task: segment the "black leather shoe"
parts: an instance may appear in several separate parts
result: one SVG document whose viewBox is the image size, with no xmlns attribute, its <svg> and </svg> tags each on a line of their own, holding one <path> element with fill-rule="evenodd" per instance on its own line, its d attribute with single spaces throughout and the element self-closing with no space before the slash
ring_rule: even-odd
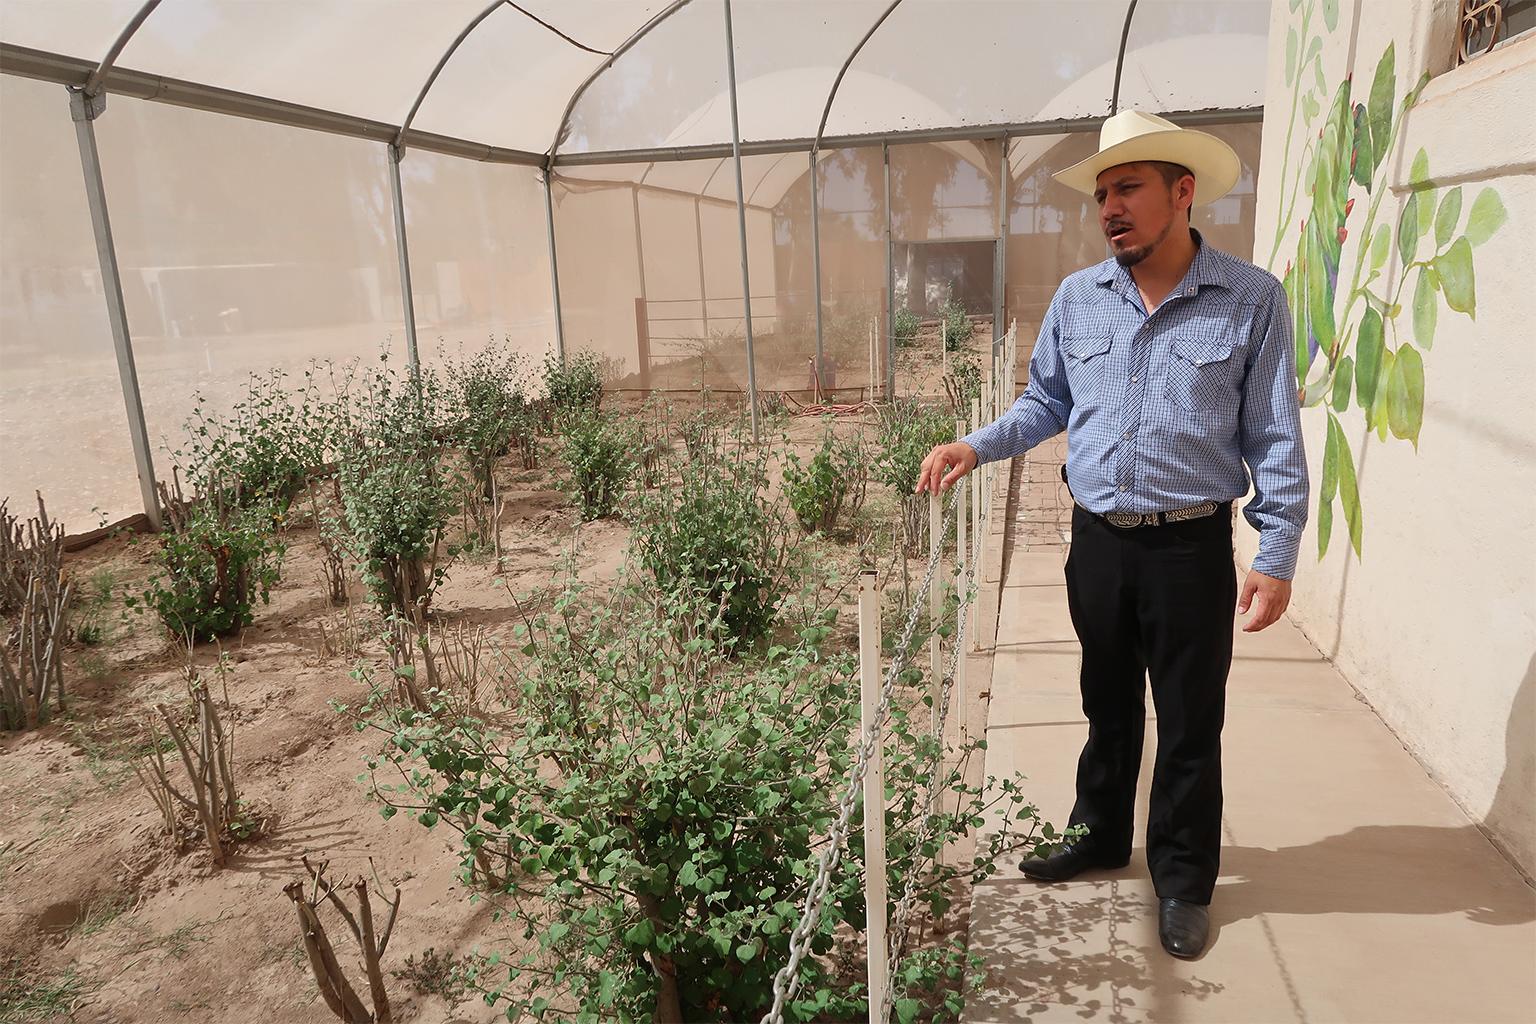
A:
<svg viewBox="0 0 1536 1024">
<path fill-rule="evenodd" d="M 1061 882 L 1066 881 L 1089 869 L 1112 869 L 1126 866 L 1130 860 L 1109 861 L 1097 855 L 1087 843 L 1080 842 L 1065 845 L 1058 851 L 1045 858 L 1032 857 L 1021 861 L 1020 868 L 1025 876 L 1033 880 L 1047 882 Z"/>
<path fill-rule="evenodd" d="M 1193 959 L 1199 956 L 1205 947 L 1208 938 L 1209 928 L 1208 908 L 1204 905 L 1172 898 L 1160 899 L 1159 908 L 1159 936 L 1164 949 L 1173 956 L 1183 959 Z"/>
</svg>

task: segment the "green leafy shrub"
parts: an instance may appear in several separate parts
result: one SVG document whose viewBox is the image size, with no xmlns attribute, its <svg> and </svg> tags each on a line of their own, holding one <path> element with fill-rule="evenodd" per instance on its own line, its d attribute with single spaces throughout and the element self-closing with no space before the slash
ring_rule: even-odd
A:
<svg viewBox="0 0 1536 1024">
<path fill-rule="evenodd" d="M 206 397 L 200 394 L 195 397 L 193 412 L 184 425 L 186 441 L 173 457 L 194 491 L 205 492 L 223 486 L 245 506 L 265 505 L 282 517 L 305 486 L 310 473 L 324 461 L 326 435 L 319 412 L 312 370 L 305 373 L 302 388 L 290 388 L 286 372 L 275 368 L 264 375 L 250 374 L 244 395 L 225 416 L 211 411 Z"/>
<path fill-rule="evenodd" d="M 494 500 L 494 470 L 496 462 L 510 452 L 515 444 L 521 449 L 526 469 L 529 457 L 535 450 L 530 444 L 533 418 L 525 395 L 528 373 L 520 356 L 493 347 L 484 350 L 469 358 L 445 359 L 443 365 L 447 425 L 454 443 L 462 449 L 473 474 L 479 495 L 486 501 Z"/>
<path fill-rule="evenodd" d="M 339 413 L 337 468 L 345 543 L 369 589 L 370 598 L 381 613 L 415 619 L 426 615 L 433 595 L 447 573 L 440 561 L 446 528 L 456 508 L 455 481 L 444 457 L 443 436 L 431 413 L 441 405 L 439 381 L 430 369 L 422 368 L 415 378 L 402 379 L 381 363 L 364 381 L 359 395 Z"/>
<path fill-rule="evenodd" d="M 856 512 L 863 502 L 867 472 L 861 447 L 857 442 L 841 442 L 829 428 L 821 446 L 808 463 L 791 450 L 785 453 L 783 479 L 785 495 L 801 527 L 808 532 L 832 532 L 842 511 Z"/>
<path fill-rule="evenodd" d="M 83 646 L 98 646 L 110 639 L 113 632 L 112 624 L 106 620 L 106 612 L 111 602 L 118 583 L 116 575 L 111 568 L 102 568 L 91 574 L 84 587 L 74 592 L 74 598 L 80 605 L 79 621 L 74 630 L 74 639 Z"/>
<path fill-rule="evenodd" d="M 696 456 L 660 476 L 659 487 L 640 496 L 634 522 L 634 542 L 641 562 L 664 592 L 693 594 L 711 606 L 722 608 L 722 626 L 733 636 L 749 644 L 765 635 L 773 623 L 782 588 L 788 538 L 782 511 L 766 501 L 767 451 L 739 442 L 706 446 L 702 440 Z"/>
<path fill-rule="evenodd" d="M 599 407 L 603 392 L 601 363 L 595 355 L 589 352 L 582 352 L 568 356 L 563 362 L 553 353 L 547 354 L 543 363 L 542 377 L 547 426 L 556 426 L 566 418 Z"/>
<path fill-rule="evenodd" d="M 915 488 L 923 460 L 936 445 L 954 440 L 954 423 L 948 412 L 940 408 L 926 406 L 914 398 L 900 398 L 881 408 L 873 467 L 875 478 L 903 494 L 911 494 Z"/>
<path fill-rule="evenodd" d="M 246 505 L 237 488 L 217 486 L 189 503 L 161 487 L 167 528 L 156 558 L 161 570 L 152 576 L 139 596 L 125 601 L 131 608 L 142 604 L 155 613 L 172 636 L 195 643 L 229 635 L 252 623 L 255 601 L 270 602 L 270 590 L 278 581 L 285 547 L 274 534 L 272 506 L 265 504 Z"/>
<path fill-rule="evenodd" d="M 386 818 L 404 809 L 423 825 L 457 831 L 463 878 L 491 886 L 493 898 L 538 949 L 478 978 L 480 992 L 506 1003 L 508 1019 L 538 1018 L 557 1001 L 577 1020 L 755 1021 L 765 1012 L 857 753 L 860 696 L 854 656 L 828 649 L 836 610 L 809 602 L 796 637 L 759 655 L 744 655 L 718 622 L 720 609 L 688 595 L 665 595 L 631 579 L 604 602 L 572 588 L 526 626 L 496 691 L 506 695 L 509 706 L 469 715 L 438 704 L 425 715 L 388 700 L 378 688 L 362 715 L 389 739 L 370 767 Z M 914 735 L 910 720 L 928 720 L 917 696 L 921 674 L 906 675 L 887 732 L 888 882 L 894 896 L 915 873 L 922 878 L 918 904 L 931 914 L 945 911 L 958 878 L 986 879 L 1004 855 L 1030 850 L 1049 837 L 1013 779 L 1004 779 L 990 795 L 964 781 L 970 758 L 984 746 L 978 739 L 953 749 L 936 779 L 944 808 L 919 847 L 938 741 Z M 864 1015 L 864 973 L 846 931 L 864 928 L 861 813 L 855 813 L 785 1020 L 843 1020 Z M 960 979 L 974 962 L 954 943 L 903 960 L 897 1011 L 905 1020 L 927 1002 L 936 1020 L 955 1019 L 961 1007 Z M 962 865 L 934 861 L 940 845 L 953 843 L 995 808 L 1000 827 L 979 840 L 973 859 Z"/>
<path fill-rule="evenodd" d="M 576 501 L 583 521 L 591 521 L 611 515 L 617 508 L 624 491 L 635 474 L 640 443 L 638 432 L 628 423 L 590 409 L 582 414 L 573 416 L 566 422 L 561 450 L 571 473 L 569 488 Z"/>
<path fill-rule="evenodd" d="M 923 462 L 934 446 L 954 440 L 955 426 L 948 412 L 942 408 L 925 406 L 913 398 L 903 398 L 881 408 L 873 470 L 876 479 L 892 487 L 901 502 L 904 548 L 910 554 L 915 555 L 925 546 L 928 496 L 913 494 Z"/>
<path fill-rule="evenodd" d="M 944 325 L 944 350 L 951 352 L 959 351 L 972 334 L 972 326 L 963 303 L 951 297 L 939 311 Z"/>
<path fill-rule="evenodd" d="M 903 308 L 896 311 L 893 320 L 893 334 L 895 342 L 898 346 L 906 346 L 915 341 L 921 326 L 921 319 L 917 313 L 907 308 Z"/>
</svg>

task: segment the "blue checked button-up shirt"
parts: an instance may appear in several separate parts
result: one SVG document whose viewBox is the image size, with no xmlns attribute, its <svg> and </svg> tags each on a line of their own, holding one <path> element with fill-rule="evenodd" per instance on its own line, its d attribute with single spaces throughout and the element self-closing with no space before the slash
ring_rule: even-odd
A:
<svg viewBox="0 0 1536 1024">
<path fill-rule="evenodd" d="M 1112 259 L 1069 276 L 1058 289 L 1042 325 L 1025 391 L 1002 417 L 963 438 L 983 463 L 1019 455 L 1066 429 L 1069 437 L 1067 472 L 1075 501 L 1094 512 L 1151 513 L 1212 501 L 1236 501 L 1248 492 L 1251 468 L 1255 496 L 1243 513 L 1261 536 L 1253 569 L 1279 579 L 1293 578 L 1307 513 L 1308 475 L 1300 428 L 1291 322 L 1282 285 L 1266 271 L 1203 244 L 1196 231 L 1197 254 L 1182 283 L 1148 316 L 1131 274 Z"/>
</svg>

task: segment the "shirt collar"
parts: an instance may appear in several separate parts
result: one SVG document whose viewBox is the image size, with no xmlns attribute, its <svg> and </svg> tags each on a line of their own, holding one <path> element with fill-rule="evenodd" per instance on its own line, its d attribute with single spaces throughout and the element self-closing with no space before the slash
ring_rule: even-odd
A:
<svg viewBox="0 0 1536 1024">
<path fill-rule="evenodd" d="M 1196 255 L 1184 278 L 1170 295 L 1193 295 L 1202 286 L 1230 287 L 1226 269 L 1218 253 L 1204 242 L 1203 237 L 1197 229 L 1191 228 L 1191 235 L 1196 245 Z M 1135 289 L 1135 282 L 1129 270 L 1111 258 L 1101 264 L 1097 280 L 1100 285 L 1107 286 L 1123 295 Z"/>
</svg>

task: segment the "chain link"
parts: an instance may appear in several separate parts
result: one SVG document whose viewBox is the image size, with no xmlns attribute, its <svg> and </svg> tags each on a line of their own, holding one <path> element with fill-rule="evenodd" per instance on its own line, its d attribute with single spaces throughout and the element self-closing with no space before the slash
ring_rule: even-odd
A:
<svg viewBox="0 0 1536 1024">
<path fill-rule="evenodd" d="M 816 875 L 807 894 L 801 917 L 791 934 L 789 959 L 775 976 L 773 986 L 774 1000 L 771 1008 L 759 1024 L 782 1024 L 785 1003 L 797 993 L 800 983 L 798 968 L 805 955 L 820 916 L 833 871 L 837 866 L 870 759 L 881 742 L 884 723 L 889 713 L 897 679 L 905 668 L 925 597 L 933 583 L 942 554 L 942 545 L 936 544 L 930 555 L 922 582 L 912 601 L 907 619 L 899 636 L 891 665 L 886 674 L 879 703 L 869 730 L 864 734 L 835 820 L 820 858 Z M 956 495 L 952 492 L 942 520 L 939 537 L 946 536 L 952 523 Z"/>
</svg>

